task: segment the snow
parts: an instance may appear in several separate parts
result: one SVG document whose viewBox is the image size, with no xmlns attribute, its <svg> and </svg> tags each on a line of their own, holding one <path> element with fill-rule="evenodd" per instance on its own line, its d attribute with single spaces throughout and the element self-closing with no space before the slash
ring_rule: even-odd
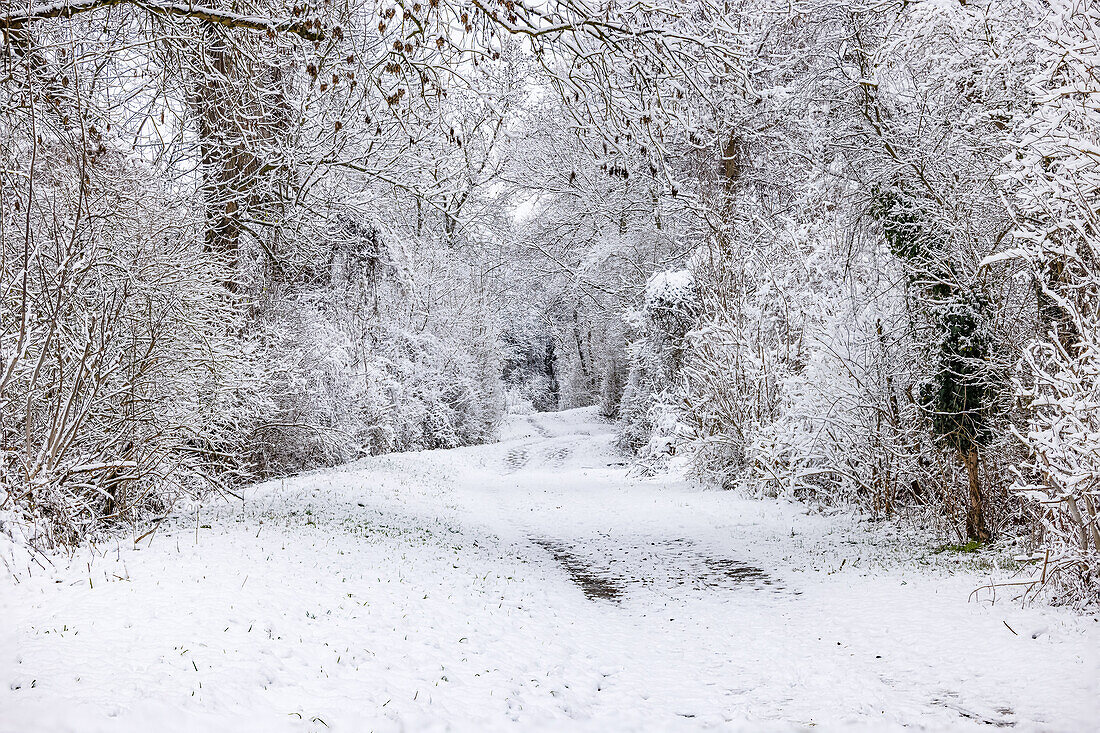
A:
<svg viewBox="0 0 1100 733">
<path fill-rule="evenodd" d="M 970 591 L 1006 573 L 991 559 L 934 554 L 888 523 L 871 527 L 852 516 L 809 514 L 800 505 L 749 500 L 667 478 L 635 479 L 612 449 L 613 431 L 591 409 L 513 417 L 496 445 L 386 456 L 253 487 L 242 502 L 211 504 L 165 521 L 151 537 L 81 551 L 0 581 L 0 731 L 102 731 L 697 730 L 971 730 L 1014 725 L 1016 730 L 1075 731 L 1094 729 L 1100 709 L 1100 624 L 1093 618 L 1043 606 L 1021 608 L 1002 590 L 996 599 Z M 598 586 L 586 594 L 571 575 Z"/>
<path fill-rule="evenodd" d="M 684 303 L 694 303 L 697 299 L 694 275 L 688 270 L 677 270 L 675 271 L 660 271 L 651 276 L 646 283 L 644 301 L 647 308 L 662 307 L 669 308 Z"/>
</svg>

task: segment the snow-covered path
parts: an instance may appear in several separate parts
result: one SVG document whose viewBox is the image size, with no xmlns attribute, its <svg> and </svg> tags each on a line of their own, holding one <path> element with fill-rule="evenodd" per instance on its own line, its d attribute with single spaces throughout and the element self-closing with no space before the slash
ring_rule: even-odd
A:
<svg viewBox="0 0 1100 733">
<path fill-rule="evenodd" d="M 1018 730 L 1083 731 L 1100 729 L 1100 623 L 1071 613 L 967 597 L 993 570 L 919 547 L 901 552 L 890 527 L 871 528 L 847 516 L 808 515 L 797 505 L 754 501 L 674 483 L 631 479 L 611 447 L 611 429 L 585 410 L 520 418 L 499 445 L 390 456 L 255 487 L 243 504 L 219 504 L 164 523 L 152 537 L 80 553 L 70 561 L 0 585 L 0 731 L 383 730 L 664 730 L 714 728 L 725 730 L 974 729 L 1013 725 Z"/>
</svg>

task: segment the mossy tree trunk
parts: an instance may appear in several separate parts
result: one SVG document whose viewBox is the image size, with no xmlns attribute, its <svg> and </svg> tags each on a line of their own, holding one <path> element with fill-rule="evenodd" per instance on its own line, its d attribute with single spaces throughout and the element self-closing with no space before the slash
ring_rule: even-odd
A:
<svg viewBox="0 0 1100 733">
<path fill-rule="evenodd" d="M 968 476 L 968 498 L 966 522 L 967 539 L 982 542 L 990 541 L 991 537 L 984 516 L 984 498 L 982 494 L 980 480 L 980 456 L 976 446 L 972 446 L 963 456 Z"/>
</svg>

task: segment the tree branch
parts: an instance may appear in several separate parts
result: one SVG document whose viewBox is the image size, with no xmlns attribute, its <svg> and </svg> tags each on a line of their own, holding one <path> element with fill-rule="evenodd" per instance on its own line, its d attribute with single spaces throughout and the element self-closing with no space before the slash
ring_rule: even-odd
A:
<svg viewBox="0 0 1100 733">
<path fill-rule="evenodd" d="M 275 33 L 290 33 L 311 41 L 319 41 L 324 39 L 326 33 L 317 19 L 271 19 L 258 16 L 247 15 L 191 4 L 164 2 L 157 0 L 80 0 L 76 2 L 53 3 L 32 7 L 23 12 L 0 17 L 0 29 L 19 29 L 31 22 L 53 18 L 70 18 L 77 14 L 112 6 L 128 4 L 154 14 L 188 17 L 228 27 Z"/>
</svg>

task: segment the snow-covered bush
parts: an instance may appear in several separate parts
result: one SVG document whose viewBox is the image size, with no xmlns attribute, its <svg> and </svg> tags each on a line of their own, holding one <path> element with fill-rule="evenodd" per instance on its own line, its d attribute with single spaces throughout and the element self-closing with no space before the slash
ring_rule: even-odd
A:
<svg viewBox="0 0 1100 733">
<path fill-rule="evenodd" d="M 799 459 L 783 445 L 785 437 L 774 429 L 786 404 L 785 385 L 804 369 L 807 326 L 821 304 L 807 301 L 818 293 L 807 277 L 813 271 L 802 262 L 811 241 L 803 235 L 782 240 L 766 235 L 750 217 L 720 234 L 721 246 L 701 248 L 691 263 L 699 284 L 701 312 L 696 325 L 686 336 L 684 353 L 679 368 L 677 406 L 692 470 L 706 481 L 728 487 L 741 485 L 773 495 L 789 487 Z M 746 213 L 757 204 L 746 203 Z"/>
<path fill-rule="evenodd" d="M 1016 257 L 1030 265 L 1038 288 L 1041 335 L 1028 348 L 1021 363 L 1017 389 L 1028 417 L 1026 426 L 1019 434 L 1029 453 L 1020 470 L 1017 488 L 1036 503 L 1044 529 L 1044 543 L 1051 554 L 1055 576 L 1069 588 L 1069 599 L 1100 598 L 1100 306 L 1100 86 L 1100 7 L 1087 0 L 1054 0 L 1034 39 L 1044 64 L 1033 85 L 1037 107 L 1021 124 L 1012 178 L 1017 187 L 1017 250 L 1001 256 Z"/>
<path fill-rule="evenodd" d="M 700 300 L 694 276 L 689 270 L 657 272 L 647 281 L 640 310 L 628 313 L 625 318 L 630 366 L 619 409 L 621 425 L 620 443 L 627 449 L 652 460 L 671 453 L 675 446 L 674 389 L 682 357 L 687 344 L 686 339 L 700 313 Z"/>
<path fill-rule="evenodd" d="M 684 346 L 683 339 L 695 324 L 700 308 L 700 301 L 694 275 L 688 270 L 658 272 L 650 277 L 645 287 L 642 309 L 642 314 L 650 349 L 659 356 L 666 373 L 674 371 L 677 365 L 677 360 Z"/>
<path fill-rule="evenodd" d="M 854 311 L 842 299 L 837 310 L 823 314 L 829 316 L 807 336 L 805 368 L 785 379 L 779 419 L 759 432 L 752 448 L 758 483 L 775 486 L 793 496 L 824 504 L 843 502 L 856 505 L 877 517 L 889 516 L 901 507 L 923 501 L 935 454 L 917 408 L 905 393 L 919 377 L 916 347 L 897 324 L 904 314 L 868 307 Z"/>
<path fill-rule="evenodd" d="M 357 457 L 355 401 L 360 389 L 352 363 L 352 345 L 346 335 L 320 312 L 307 303 L 277 302 L 270 306 L 252 330 L 255 348 L 250 358 L 262 365 L 264 380 L 261 391 L 265 398 L 258 411 L 250 416 L 253 426 L 242 445 L 250 465 L 258 476 L 283 475 L 308 468 L 335 465 Z"/>
<path fill-rule="evenodd" d="M 503 397 L 495 381 L 496 375 L 482 372 L 474 357 L 454 342 L 428 334 L 414 334 L 391 330 L 378 342 L 369 362 L 364 395 L 360 404 L 361 443 L 365 452 L 373 454 L 401 450 L 449 448 L 483 442 L 491 437 L 503 411 Z"/>
<path fill-rule="evenodd" d="M 0 457 L 0 508 L 12 508 L 37 525 L 35 540 L 47 545 L 76 540 L 106 522 L 127 520 L 147 510 L 164 509 L 179 492 L 216 479 L 195 451 L 195 437 L 206 432 L 196 409 L 202 382 L 227 371 L 220 351 L 233 317 L 218 296 L 222 265 L 198 243 L 189 200 L 178 198 L 144 163 L 118 151 L 113 140 L 106 138 L 83 165 L 64 144 L 38 143 L 33 174 L 16 163 L 3 171 L 5 191 L 18 193 L 28 210 L 22 212 L 5 197 L 0 235 Z"/>
<path fill-rule="evenodd" d="M 500 364 L 493 357 L 494 341 L 478 342 L 477 333 L 459 331 L 440 336 L 423 326 L 429 319 L 412 310 L 421 329 L 410 328 L 401 311 L 409 310 L 411 273 L 401 271 L 409 265 L 377 228 L 354 222 L 341 214 L 333 228 L 338 235 L 327 247 L 314 245 L 313 262 L 303 258 L 298 267 L 320 273 L 303 284 L 291 283 L 286 292 L 259 305 L 249 332 L 247 362 L 258 379 L 250 399 L 238 410 L 248 427 L 238 447 L 255 476 L 283 475 L 312 467 L 333 465 L 364 456 L 396 451 L 455 447 L 489 440 L 503 410 Z"/>
<path fill-rule="evenodd" d="M 1052 551 L 1052 565 L 1047 569 L 1070 589 L 1069 598 L 1096 598 L 1100 593 L 1100 340 L 1100 322 L 1079 320 L 1080 337 L 1072 343 L 1072 353 L 1055 340 L 1034 344 L 1027 352 L 1021 366 L 1020 395 L 1025 402 L 1029 416 L 1027 427 L 1020 435 L 1029 452 L 1016 488 L 1036 504 L 1045 530 L 1044 545 Z"/>
</svg>

